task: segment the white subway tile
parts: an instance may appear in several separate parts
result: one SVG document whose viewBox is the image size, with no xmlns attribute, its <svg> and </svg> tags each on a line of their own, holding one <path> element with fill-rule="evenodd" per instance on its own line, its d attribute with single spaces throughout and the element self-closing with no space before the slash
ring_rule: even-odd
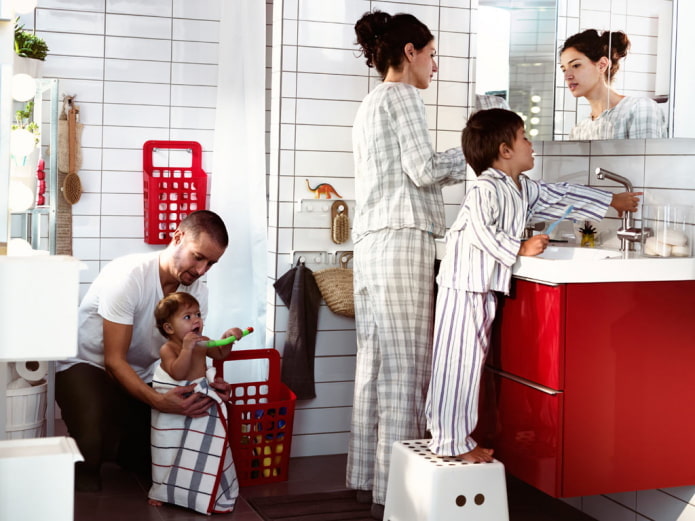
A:
<svg viewBox="0 0 695 521">
<path fill-rule="evenodd" d="M 106 81 L 104 84 L 104 102 L 116 104 L 134 104 L 157 105 L 168 105 L 170 101 L 170 88 L 168 84 L 162 83 L 142 83 L 135 81 L 131 82 L 127 81 Z"/>
<path fill-rule="evenodd" d="M 298 409 L 295 413 L 295 419 L 293 429 L 293 435 L 299 435 L 310 434 L 318 432 L 334 432 L 349 431 L 350 427 L 352 407 L 332 407 L 334 408 L 310 409 Z M 341 361 L 344 359 L 337 359 Z"/>
<path fill-rule="evenodd" d="M 171 60 L 171 40 L 167 40 L 148 38 L 118 37 L 110 36 L 106 37 L 105 48 L 105 57 L 110 58 L 165 61 L 167 62 Z"/>
<path fill-rule="evenodd" d="M 358 102 L 323 100 L 298 99 L 296 109 L 296 120 L 297 124 L 325 125 L 335 125 L 352 126 L 359 104 Z"/>
<path fill-rule="evenodd" d="M 322 176 L 328 173 L 334 177 L 343 177 L 352 178 L 354 175 L 354 165 L 352 152 L 322 151 L 296 151 L 296 169 L 297 175 L 316 176 Z"/>
<path fill-rule="evenodd" d="M 109 104 L 103 104 L 104 125 L 133 127 L 140 126 L 168 128 L 170 123 L 168 107 L 161 106 L 141 105 Z"/>
<path fill-rule="evenodd" d="M 177 84 L 216 86 L 217 84 L 218 73 L 216 65 L 177 63 L 172 63 L 171 68 L 171 79 L 172 83 Z"/>
<path fill-rule="evenodd" d="M 226 0 L 196 0 L 194 3 L 189 0 L 174 0 L 173 5 L 173 17 L 178 18 L 203 19 L 210 20 L 219 20 L 221 15 L 222 2 Z"/>
<path fill-rule="evenodd" d="M 695 176 L 692 175 L 695 170 L 695 156 L 690 155 L 688 156 L 647 156 L 645 164 L 645 185 L 650 187 L 673 188 L 678 189 L 695 190 Z"/>
<path fill-rule="evenodd" d="M 423 5 L 422 3 L 414 4 L 401 2 L 383 1 L 372 1 L 372 7 L 392 14 L 401 13 L 408 13 L 413 15 L 430 29 L 434 34 L 440 21 L 440 8 L 436 5 Z M 363 14 L 361 13 L 353 20 L 356 21 Z M 456 11 L 449 9 L 442 9 L 442 11 Z"/>
<path fill-rule="evenodd" d="M 72 206 L 72 210 L 75 215 L 99 215 L 102 211 L 100 197 L 99 193 L 83 193 L 80 198 L 79 201 Z"/>
<path fill-rule="evenodd" d="M 458 33 L 442 31 L 436 44 L 439 56 L 469 56 L 470 36 L 468 33 Z"/>
<path fill-rule="evenodd" d="M 178 85 L 171 85 L 171 106 L 199 107 L 204 108 L 215 108 L 217 104 L 217 86 L 200 86 Z"/>
<path fill-rule="evenodd" d="M 117 193 L 117 194 L 104 193 L 102 196 L 102 202 L 101 215 L 105 216 L 109 215 L 113 216 L 132 215 L 142 215 L 143 209 L 143 198 L 142 194 Z"/>
<path fill-rule="evenodd" d="M 100 35 L 65 33 L 59 33 L 55 32 L 46 37 L 50 42 L 50 55 L 86 56 L 91 57 L 103 57 L 104 53 L 104 37 Z"/>
<path fill-rule="evenodd" d="M 351 127 L 337 127 L 306 125 L 301 125 L 296 127 L 296 140 L 295 145 L 298 150 L 321 150 L 348 151 L 352 151 L 351 132 Z"/>
<path fill-rule="evenodd" d="M 171 112 L 171 126 L 176 128 L 203 129 L 213 129 L 215 126 L 215 115 L 216 111 L 214 109 L 202 108 L 176 107 L 172 107 Z"/>
<path fill-rule="evenodd" d="M 76 57 L 53 55 L 49 55 L 44 63 L 43 72 L 44 77 L 54 77 L 59 78 L 68 75 L 70 79 L 77 80 L 102 80 L 104 73 L 104 61 L 102 58 L 84 57 Z"/>
<path fill-rule="evenodd" d="M 83 148 L 82 153 L 82 170 L 92 170 L 96 171 L 100 170 L 103 152 L 101 148 Z"/>
<path fill-rule="evenodd" d="M 36 27 L 37 31 L 49 33 L 56 32 L 104 35 L 104 30 L 105 16 L 103 13 L 63 10 L 52 10 L 38 9 Z M 46 40 L 50 47 L 50 36 L 46 35 Z M 31 27 L 27 23 L 26 28 Z"/>
<path fill-rule="evenodd" d="M 70 10 L 87 12 L 91 11 L 104 12 L 105 8 L 105 0 L 41 0 L 38 7 L 38 11 L 52 9 Z"/>
<path fill-rule="evenodd" d="M 437 73 L 437 77 L 441 81 L 468 82 L 469 78 L 469 61 L 467 58 L 443 56 L 439 58 L 439 69 Z"/>
<path fill-rule="evenodd" d="M 291 457 L 300 457 L 322 455 L 343 454 L 347 452 L 349 433 L 332 433 L 328 434 L 318 434 L 295 436 L 292 444 Z M 309 402 L 314 403 L 316 399 Z"/>
<path fill-rule="evenodd" d="M 104 126 L 103 133 L 104 147 L 111 148 L 120 148 L 141 149 L 146 140 L 169 140 L 169 133 L 166 128 L 128 127 L 118 127 Z"/>
<path fill-rule="evenodd" d="M 461 107 L 438 107 L 437 112 L 437 128 L 440 130 L 451 130 L 460 132 L 464 127 L 466 123 L 468 115 L 468 109 Z"/>
<path fill-rule="evenodd" d="M 356 49 L 354 28 L 352 24 L 319 22 L 303 21 L 299 21 L 297 28 L 297 44 L 303 46 L 329 48 Z"/>
<path fill-rule="evenodd" d="M 297 83 L 297 89 L 296 96 L 301 98 L 330 99 L 361 101 L 365 97 L 368 92 L 368 81 L 366 77 L 362 76 L 339 76 L 327 74 L 308 74 L 300 73 L 296 75 Z"/>
<path fill-rule="evenodd" d="M 131 15 L 150 16 L 171 17 L 172 13 L 171 0 L 150 0 L 143 2 L 136 0 L 106 0 L 106 11 L 109 13 L 117 13 Z"/>
<path fill-rule="evenodd" d="M 143 191 L 143 176 L 142 169 L 137 171 L 104 170 L 102 173 L 102 189 L 104 193 L 122 193 L 141 194 Z M 121 165 L 108 165 L 113 168 Z"/>
<path fill-rule="evenodd" d="M 219 42 L 219 30 L 220 26 L 219 22 L 215 21 L 188 20 L 184 19 L 174 19 L 172 26 L 172 38 L 175 40 L 186 40 L 204 42 Z"/>
<path fill-rule="evenodd" d="M 306 20 L 354 24 L 366 11 L 369 11 L 372 6 L 368 0 L 332 0 L 330 3 L 323 0 L 299 0 L 298 5 L 298 15 L 300 20 Z M 294 11 L 290 13 L 285 12 L 287 17 L 294 15 Z"/>
<path fill-rule="evenodd" d="M 438 81 L 438 97 L 439 105 L 450 106 L 469 106 L 469 83 L 459 82 L 441 81 Z"/>
<path fill-rule="evenodd" d="M 171 78 L 170 73 L 171 64 L 163 62 L 114 59 L 106 59 L 104 65 L 104 79 L 107 81 L 122 81 L 152 83 L 169 83 Z"/>
<path fill-rule="evenodd" d="M 296 69 L 300 72 L 311 72 L 329 74 L 334 74 L 363 75 L 367 73 L 367 68 L 362 58 L 357 58 L 355 54 L 354 50 L 332 49 L 319 49 L 315 48 L 299 47 L 297 50 L 297 56 Z M 283 62 L 283 70 L 293 70 L 290 63 L 286 68 Z"/>
<path fill-rule="evenodd" d="M 100 171 L 88 170 L 81 169 L 78 173 L 80 177 L 82 188 L 83 193 L 100 193 L 102 189 L 102 179 Z"/>
<path fill-rule="evenodd" d="M 440 19 L 439 30 L 442 31 L 467 33 L 471 33 L 471 10 L 467 8 L 440 8 Z M 436 25 L 431 25 L 430 27 L 436 27 Z"/>
<path fill-rule="evenodd" d="M 331 353 L 332 356 L 326 357 L 317 356 L 315 359 L 315 378 L 316 382 L 327 382 L 344 381 L 353 379 L 355 374 L 355 356 L 344 356 L 346 357 L 335 356 L 337 353 Z M 317 335 L 317 342 L 319 337 L 328 333 L 324 331 L 319 331 Z M 327 309 L 324 305 L 322 310 Z M 323 341 L 321 345 L 325 345 Z"/>
<path fill-rule="evenodd" d="M 109 36 L 118 36 L 142 38 L 165 39 L 170 39 L 172 35 L 172 22 L 170 18 L 164 18 L 152 16 L 136 16 L 112 14 L 106 14 L 106 34 Z"/>
<path fill-rule="evenodd" d="M 100 238 L 75 238 L 73 241 L 73 256 L 83 261 L 98 260 L 102 258 L 100 255 Z"/>
<path fill-rule="evenodd" d="M 142 239 L 144 238 L 144 219 L 142 215 L 136 216 L 115 216 L 107 215 L 102 217 L 101 222 L 101 237 L 116 237 Z"/>
<path fill-rule="evenodd" d="M 164 248 L 160 245 L 152 245 L 146 244 L 142 238 L 138 239 L 130 238 L 104 238 L 100 241 L 101 259 L 106 261 L 114 259 L 128 253 L 145 253 L 153 251 L 158 251 Z"/>
<path fill-rule="evenodd" d="M 102 152 L 103 156 L 103 163 L 106 169 L 118 168 L 119 169 L 129 171 L 141 171 L 143 158 L 142 145 L 135 148 L 129 149 L 114 148 L 105 147 Z"/>
</svg>

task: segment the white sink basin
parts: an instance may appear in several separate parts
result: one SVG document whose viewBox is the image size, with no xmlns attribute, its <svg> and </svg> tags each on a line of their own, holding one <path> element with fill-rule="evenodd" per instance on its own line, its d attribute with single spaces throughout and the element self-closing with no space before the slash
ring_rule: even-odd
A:
<svg viewBox="0 0 695 521">
<path fill-rule="evenodd" d="M 619 257 L 623 254 L 620 251 L 604 249 L 561 246 L 548 246 L 544 252 L 537 257 L 550 260 L 598 260 Z"/>
<path fill-rule="evenodd" d="M 695 280 L 695 261 L 694 257 L 680 258 L 657 258 L 643 257 L 638 253 L 630 252 L 626 255 L 617 250 L 584 248 L 573 246 L 557 246 L 553 245 L 548 247 L 544 253 L 535 257 L 519 257 L 513 268 L 513 275 L 517 277 L 550 283 L 622 282 L 637 281 Z"/>
</svg>

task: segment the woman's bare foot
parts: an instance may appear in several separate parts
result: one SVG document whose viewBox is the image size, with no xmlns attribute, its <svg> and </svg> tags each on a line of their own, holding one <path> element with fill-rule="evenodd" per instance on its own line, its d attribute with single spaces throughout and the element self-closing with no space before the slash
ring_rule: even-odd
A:
<svg viewBox="0 0 695 521">
<path fill-rule="evenodd" d="M 162 506 L 162 502 L 154 499 L 148 499 L 148 503 L 152 506 L 158 507 Z"/>
<path fill-rule="evenodd" d="M 495 450 L 479 447 L 481 446 L 477 446 L 469 452 L 461 454 L 457 457 L 471 463 L 486 463 L 494 461 L 492 455 Z"/>
</svg>

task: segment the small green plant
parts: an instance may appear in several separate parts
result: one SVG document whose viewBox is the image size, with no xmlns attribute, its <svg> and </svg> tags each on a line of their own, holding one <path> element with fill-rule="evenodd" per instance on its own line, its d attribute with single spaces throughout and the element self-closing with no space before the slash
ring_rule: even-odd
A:
<svg viewBox="0 0 695 521">
<path fill-rule="evenodd" d="M 15 122 L 11 127 L 12 130 L 23 129 L 32 133 L 35 137 L 35 142 L 39 144 L 40 129 L 37 123 L 33 119 L 34 100 L 33 100 L 26 103 L 23 109 L 17 110 L 15 113 Z"/>
<path fill-rule="evenodd" d="M 19 23 L 19 18 L 15 19 L 14 40 L 15 52 L 18 56 L 23 57 L 36 59 L 44 61 L 49 50 L 48 46 L 44 40 L 31 32 L 24 30 L 24 25 Z"/>
</svg>

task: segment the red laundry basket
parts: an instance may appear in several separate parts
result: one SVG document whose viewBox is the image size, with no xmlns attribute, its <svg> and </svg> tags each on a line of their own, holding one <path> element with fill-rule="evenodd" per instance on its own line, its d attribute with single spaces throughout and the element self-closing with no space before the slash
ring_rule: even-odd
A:
<svg viewBox="0 0 695 521">
<path fill-rule="evenodd" d="M 193 141 L 159 141 L 151 140 L 143 144 L 144 241 L 149 244 L 168 244 L 180 222 L 191 212 L 206 208 L 207 175 L 202 169 L 202 149 L 200 143 Z M 175 154 L 168 152 L 166 164 L 156 166 L 153 161 L 153 152 L 184 150 L 190 153 L 190 164 L 178 165 L 171 164 L 174 159 Z"/>
<path fill-rule="evenodd" d="M 275 349 L 235 350 L 223 361 L 214 361 L 218 376 L 223 376 L 224 361 L 252 360 L 268 360 L 268 380 L 233 384 L 232 397 L 228 406 L 229 438 L 240 487 L 288 480 L 288 473 L 296 396 L 280 379 L 280 355 Z"/>
</svg>

